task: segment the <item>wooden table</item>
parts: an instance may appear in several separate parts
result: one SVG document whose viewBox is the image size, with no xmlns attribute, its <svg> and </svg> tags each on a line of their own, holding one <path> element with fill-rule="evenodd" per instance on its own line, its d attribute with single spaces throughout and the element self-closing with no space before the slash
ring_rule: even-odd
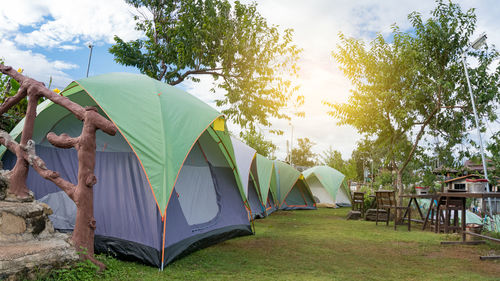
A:
<svg viewBox="0 0 500 281">
<path fill-rule="evenodd" d="M 485 198 L 500 198 L 500 193 L 498 192 L 471 193 L 467 192 L 438 192 L 435 196 L 431 202 L 427 215 L 425 219 L 423 228 L 424 230 L 428 221 L 429 215 L 435 202 L 438 202 L 436 207 L 438 211 L 439 216 L 439 209 L 442 202 L 446 202 L 450 198 L 461 198 L 462 206 L 461 210 L 462 210 L 461 228 L 462 238 L 462 242 L 465 242 L 466 238 L 466 198 L 479 198 L 483 199 L 483 203 Z M 445 204 L 445 211 L 448 211 Z M 447 200 L 441 200 L 445 198 Z"/>
<path fill-rule="evenodd" d="M 407 205 L 408 208 L 410 208 L 413 202 L 420 216 L 420 220 L 416 219 L 411 219 L 414 221 L 422 223 L 425 223 L 426 217 L 425 219 L 423 215 L 417 199 L 432 199 L 430 200 L 435 199 L 436 195 L 437 194 L 421 194 L 423 195 L 415 194 L 405 194 L 400 196 L 400 198 L 410 198 L 410 200 Z M 404 220 L 407 216 L 408 210 L 404 212 L 403 219 Z M 424 228 L 425 230 L 425 225 Z"/>
</svg>

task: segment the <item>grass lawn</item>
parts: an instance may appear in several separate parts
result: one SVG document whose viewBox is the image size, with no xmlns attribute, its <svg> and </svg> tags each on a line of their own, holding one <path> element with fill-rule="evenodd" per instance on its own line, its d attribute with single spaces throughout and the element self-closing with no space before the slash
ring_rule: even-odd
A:
<svg viewBox="0 0 500 281">
<path fill-rule="evenodd" d="M 268 218 L 255 221 L 256 235 L 233 239 L 194 253 L 168 266 L 161 272 L 156 268 L 135 263 L 119 261 L 108 257 L 100 257 L 108 266 L 108 270 L 102 274 L 96 275 L 88 264 L 71 270 L 63 270 L 49 278 L 59 280 L 246 280 L 491 280 L 500 280 L 500 261 L 480 261 L 479 256 L 493 253 L 500 254 L 499 244 L 489 244 L 476 246 L 454 245 L 440 245 L 440 241 L 458 239 L 456 235 L 438 235 L 428 231 L 421 231 L 419 225 L 413 224 L 412 231 L 408 232 L 405 226 L 399 226 L 397 231 L 393 230 L 392 224 L 388 227 L 368 221 L 345 221 L 348 208 L 342 209 L 320 209 L 316 211 L 281 211 L 274 213 Z"/>
</svg>

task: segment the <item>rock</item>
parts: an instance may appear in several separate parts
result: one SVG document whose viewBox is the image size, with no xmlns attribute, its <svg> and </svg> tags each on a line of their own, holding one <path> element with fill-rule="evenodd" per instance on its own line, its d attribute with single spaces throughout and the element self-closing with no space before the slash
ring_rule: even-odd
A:
<svg viewBox="0 0 500 281">
<path fill-rule="evenodd" d="M 47 204 L 35 201 L 26 203 L 19 203 L 0 201 L 0 279 L 14 280 L 35 279 L 40 274 L 46 273 L 55 268 L 60 267 L 78 260 L 78 256 L 74 248 L 69 242 L 69 234 L 56 233 L 48 217 L 53 212 Z"/>
<path fill-rule="evenodd" d="M 41 235 L 44 236 L 50 236 L 54 231 L 52 224 L 47 216 L 53 213 L 47 204 L 35 201 L 34 202 L 20 203 L 0 201 L 0 241 L 17 242 L 26 241 L 34 239 Z"/>
<path fill-rule="evenodd" d="M 346 219 L 349 220 L 359 220 L 361 217 L 361 212 L 359 211 L 353 211 L 351 210 L 348 214 Z"/>
<path fill-rule="evenodd" d="M 6 196 L 7 192 L 8 184 L 8 171 L 4 170 L 2 170 L 1 164 L 1 160 L 0 163 L 0 200 L 4 200 Z"/>
<path fill-rule="evenodd" d="M 26 230 L 26 226 L 25 219 L 19 216 L 17 216 L 7 212 L 1 212 L 0 215 L 0 234 L 5 235 L 19 234 L 23 234 Z"/>
<path fill-rule="evenodd" d="M 35 279 L 38 275 L 47 273 L 53 269 L 68 265 L 78 260 L 79 257 L 74 248 L 67 240 L 69 236 L 65 234 L 59 233 L 48 239 L 9 243 L 4 243 L 0 244 L 0 279 L 16 280 Z"/>
</svg>

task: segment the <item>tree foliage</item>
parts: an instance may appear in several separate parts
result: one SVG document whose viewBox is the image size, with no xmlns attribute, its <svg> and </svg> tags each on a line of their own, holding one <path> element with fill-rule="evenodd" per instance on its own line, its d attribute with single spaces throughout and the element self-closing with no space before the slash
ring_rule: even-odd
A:
<svg viewBox="0 0 500 281">
<path fill-rule="evenodd" d="M 391 43 L 380 34 L 367 46 L 361 40 L 340 35 L 341 43 L 333 54 L 347 78 L 351 80 L 353 87 L 348 103 L 327 104 L 332 109 L 330 114 L 339 120 L 339 124 L 353 126 L 362 134 L 373 137 L 378 146 L 382 148 L 390 164 L 398 176 L 398 188 L 402 193 L 402 179 L 403 173 L 415 156 L 424 153 L 429 146 L 422 145 L 424 136 L 441 135 L 442 148 L 447 151 L 466 140 L 467 130 L 471 129 L 473 114 L 461 58 L 462 53 L 467 52 L 468 57 L 475 57 L 478 67 L 468 69 L 474 89 L 478 110 L 493 120 L 497 118 L 495 111 L 498 107 L 498 85 L 500 68 L 491 70 L 492 61 L 500 56 L 496 50 L 483 46 L 478 52 L 468 48 L 475 29 L 476 19 L 473 9 L 463 12 L 458 5 L 450 2 L 437 1 L 437 7 L 431 12 L 431 16 L 425 21 L 418 12 L 411 13 L 408 17 L 412 25 L 411 31 L 403 32 L 394 24 Z"/>
<path fill-rule="evenodd" d="M 358 178 L 362 179 L 362 173 L 360 177 L 358 177 L 358 173 L 356 165 L 356 161 L 353 157 L 348 160 L 343 160 L 340 152 L 336 150 L 330 147 L 320 155 L 321 163 L 322 164 L 333 168 L 344 174 L 347 180 L 358 180 Z"/>
<path fill-rule="evenodd" d="M 292 148 L 291 158 L 289 154 L 286 159 L 291 159 L 292 164 L 298 166 L 302 166 L 311 167 L 316 164 L 316 154 L 312 152 L 312 147 L 316 144 L 308 138 L 298 138 L 298 148 Z"/>
<path fill-rule="evenodd" d="M 331 147 L 329 147 L 329 149 L 323 152 L 323 153 L 320 157 L 323 164 L 331 167 L 339 171 L 343 170 L 347 162 L 342 159 L 342 155 L 339 151 L 335 150 Z"/>
<path fill-rule="evenodd" d="M 0 123 L 0 130 L 5 130 L 3 131 L 10 132 L 14 128 L 16 124 L 24 118 L 26 112 L 27 106 L 27 100 L 22 100 L 8 111 L 1 116 Z M 6 75 L 0 74 L 0 104 L 3 104 L 7 98 L 14 96 L 17 92 L 20 86 L 18 82 Z M 3 60 L 0 58 L 0 64 L 3 64 Z"/>
<path fill-rule="evenodd" d="M 142 73 L 171 85 L 176 85 L 188 79 L 199 83 L 199 75 L 211 75 L 215 81 L 212 90 L 222 89 L 225 94 L 223 98 L 216 100 L 217 106 L 223 107 L 223 113 L 244 127 L 258 122 L 266 126 L 270 125 L 269 117 L 286 118 L 279 109 L 285 106 L 298 88 L 293 84 L 291 79 L 296 76 L 298 68 L 296 64 L 301 50 L 292 43 L 293 31 L 289 28 L 280 33 L 278 26 L 269 25 L 264 17 L 259 14 L 256 3 L 246 5 L 236 1 L 233 6 L 226 0 L 181 0 L 169 1 L 147 0 L 126 0 L 129 4 L 136 8 L 138 13 L 134 18 L 137 22 L 136 29 L 144 32 L 145 38 L 127 42 L 115 35 L 115 44 L 109 49 L 118 63 L 138 68 Z"/>
<path fill-rule="evenodd" d="M 276 150 L 276 145 L 269 140 L 266 140 L 265 137 L 261 132 L 257 132 L 254 127 L 248 130 L 241 133 L 240 135 L 243 141 L 248 145 L 256 150 L 260 154 L 270 159 L 274 158 L 274 153 Z"/>
</svg>

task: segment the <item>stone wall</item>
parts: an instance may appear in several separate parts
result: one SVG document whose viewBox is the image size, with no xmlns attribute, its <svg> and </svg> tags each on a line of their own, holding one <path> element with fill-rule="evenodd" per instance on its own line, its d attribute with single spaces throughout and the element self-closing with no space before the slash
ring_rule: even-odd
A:
<svg viewBox="0 0 500 281">
<path fill-rule="evenodd" d="M 35 201 L 31 202 L 19 203 L 0 201 L 0 280 L 6 279 L 10 280 L 27 279 L 35 279 L 37 274 L 42 274 L 51 270 L 71 263 L 79 259 L 76 252 L 69 242 L 69 235 L 62 233 L 55 232 L 51 222 L 47 217 L 53 212 L 47 204 Z"/>
</svg>

